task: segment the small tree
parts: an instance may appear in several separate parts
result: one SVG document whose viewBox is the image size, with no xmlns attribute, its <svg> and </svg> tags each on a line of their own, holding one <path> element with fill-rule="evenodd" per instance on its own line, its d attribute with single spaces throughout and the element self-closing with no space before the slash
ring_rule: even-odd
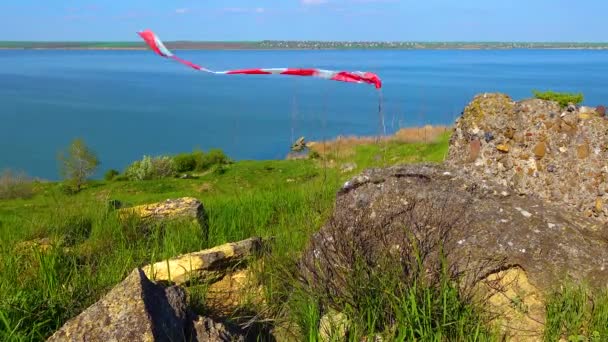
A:
<svg viewBox="0 0 608 342">
<path fill-rule="evenodd" d="M 82 139 L 76 138 L 65 151 L 60 152 L 58 159 L 60 163 L 61 176 L 73 186 L 76 191 L 80 191 L 82 187 L 90 176 L 93 174 L 100 163 L 95 153 L 87 147 Z"/>
</svg>

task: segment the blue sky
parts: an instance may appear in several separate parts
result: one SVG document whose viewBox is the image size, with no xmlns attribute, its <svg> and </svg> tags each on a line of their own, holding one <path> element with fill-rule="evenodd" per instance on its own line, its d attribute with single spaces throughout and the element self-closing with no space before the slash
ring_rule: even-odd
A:
<svg viewBox="0 0 608 342">
<path fill-rule="evenodd" d="M 589 42 L 608 41 L 608 0 L 365 0 L 119 0 L 2 0 L 0 4 L 0 40 L 74 40 L 97 41 L 136 41 L 135 31 L 151 27 L 163 40 L 255 40 L 268 39 L 446 41 L 582 41 Z"/>
</svg>

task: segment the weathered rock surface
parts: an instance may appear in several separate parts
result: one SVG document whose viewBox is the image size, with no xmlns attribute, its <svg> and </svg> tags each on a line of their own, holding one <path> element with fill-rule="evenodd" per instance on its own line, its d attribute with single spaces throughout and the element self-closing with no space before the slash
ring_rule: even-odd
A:
<svg viewBox="0 0 608 342">
<path fill-rule="evenodd" d="M 382 240 L 390 239 L 393 231 L 415 223 L 407 221 L 415 205 L 432 204 L 438 214 L 447 215 L 447 211 L 438 206 L 459 210 L 456 214 L 467 219 L 467 224 L 462 229 L 450 231 L 447 250 L 452 250 L 455 256 L 472 256 L 471 261 L 504 258 L 507 265 L 517 265 L 524 269 L 534 285 L 547 290 L 568 275 L 574 280 L 587 280 L 594 286 L 608 286 L 608 228 L 601 223 L 564 210 L 559 206 L 545 203 L 531 196 L 519 195 L 500 185 L 489 181 L 480 182 L 470 177 L 466 171 L 438 165 L 411 165 L 382 169 L 372 169 L 346 183 L 337 197 L 336 206 L 330 225 L 342 225 L 340 239 L 366 239 L 369 225 L 382 225 L 384 234 Z M 330 226 L 326 225 L 314 238 L 309 253 L 321 248 L 331 250 L 335 242 L 326 235 Z"/>
<path fill-rule="evenodd" d="M 213 283 L 208 286 L 205 298 L 205 306 L 215 315 L 219 315 L 223 317 L 232 317 L 246 305 L 253 304 L 260 307 L 264 302 L 264 289 L 257 277 L 251 266 L 250 267 L 227 272 L 221 279 Z"/>
<path fill-rule="evenodd" d="M 519 193 L 537 196 L 544 200 L 560 205 L 562 209 L 580 213 L 586 216 L 595 218 L 608 224 L 608 122 L 600 109 L 570 106 L 562 110 L 557 103 L 533 99 L 517 102 L 503 94 L 484 94 L 476 97 L 466 108 L 456 124 L 446 163 L 465 170 L 470 176 L 483 180 L 491 180 L 510 187 Z"/>
<path fill-rule="evenodd" d="M 464 286 L 474 287 L 483 282 L 495 282 L 498 273 L 514 269 L 523 270 L 525 289 L 532 291 L 522 296 L 532 305 L 547 292 L 555 289 L 568 278 L 575 281 L 586 281 L 593 287 L 608 287 L 608 230 L 603 223 L 563 209 L 560 205 L 547 204 L 533 196 L 521 195 L 500 184 L 471 177 L 466 170 L 439 165 L 412 165 L 383 169 L 370 169 L 346 183 L 337 196 L 335 211 L 329 221 L 313 238 L 302 260 L 303 268 L 315 276 L 324 275 L 312 281 L 326 282 L 329 288 L 340 288 L 345 272 L 350 272 L 348 249 L 354 246 L 364 253 L 363 257 L 373 262 L 383 255 L 394 255 L 397 261 L 409 258 L 403 252 L 411 252 L 411 237 L 418 241 L 419 250 L 437 252 L 441 241 L 451 267 L 466 273 Z M 542 317 L 542 305 L 540 311 L 533 311 L 535 318 Z M 520 295 L 515 288 L 503 290 Z"/>
<path fill-rule="evenodd" d="M 201 251 L 183 255 L 167 260 L 143 267 L 143 270 L 148 277 L 157 281 L 169 281 L 179 284 L 183 284 L 191 280 L 196 279 L 219 277 L 225 273 L 229 268 L 241 262 L 262 250 L 263 242 L 261 238 L 251 238 L 239 242 L 229 243 Z"/>
<path fill-rule="evenodd" d="M 120 209 L 119 213 L 126 218 L 130 215 L 134 215 L 145 221 L 160 221 L 172 219 L 191 219 L 200 224 L 203 229 L 207 230 L 208 218 L 205 209 L 201 202 L 197 198 L 183 197 L 185 198 L 171 199 L 162 202 L 149 204 L 128 208 Z"/>
<path fill-rule="evenodd" d="M 44 253 L 51 251 L 55 247 L 61 246 L 61 241 L 55 241 L 49 238 L 40 238 L 36 239 L 30 240 L 20 242 L 15 245 L 13 251 L 17 254 L 21 255 L 23 254 L 27 254 L 34 251 L 38 251 Z"/>
<path fill-rule="evenodd" d="M 229 329 L 222 323 L 217 322 L 210 318 L 199 316 L 194 320 L 190 336 L 189 342 L 238 342 L 245 341 L 245 336 L 237 329 Z"/>
<path fill-rule="evenodd" d="M 47 341 L 86 341 L 90 342 L 129 341 L 185 341 L 185 330 L 187 322 L 186 296 L 184 291 L 178 287 L 164 288 L 149 281 L 141 269 L 136 269 L 121 283 L 114 288 L 103 298 L 78 316 L 70 320 Z"/>
</svg>

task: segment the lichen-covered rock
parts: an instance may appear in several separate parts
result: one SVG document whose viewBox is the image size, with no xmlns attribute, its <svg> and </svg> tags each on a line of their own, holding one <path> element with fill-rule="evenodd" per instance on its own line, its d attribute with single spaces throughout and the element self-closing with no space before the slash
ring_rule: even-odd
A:
<svg viewBox="0 0 608 342">
<path fill-rule="evenodd" d="M 503 94 L 484 94 L 476 97 L 466 108 L 456 124 L 450 144 L 449 153 L 446 163 L 465 170 L 470 176 L 482 180 L 491 180 L 512 188 L 518 193 L 537 196 L 542 199 L 559 205 L 564 209 L 591 217 L 608 224 L 608 206 L 596 207 L 598 198 L 604 203 L 608 203 L 608 194 L 600 194 L 600 186 L 608 180 L 608 120 L 599 116 L 600 110 L 584 107 L 570 106 L 563 111 L 557 103 L 535 99 L 515 102 Z M 476 151 L 472 154 L 473 143 Z"/>
<path fill-rule="evenodd" d="M 448 260 L 448 268 L 463 273 L 463 287 L 474 288 L 484 281 L 492 281 L 492 275 L 514 268 L 521 269 L 525 273 L 527 288 L 536 289 L 530 298 L 534 300 L 555 289 L 567 279 L 588 282 L 591 286 L 600 288 L 608 286 L 608 231 L 602 223 L 562 209 L 559 205 L 546 203 L 533 196 L 521 195 L 498 183 L 471 177 L 466 170 L 442 165 L 411 165 L 382 169 L 369 170 L 347 182 L 337 196 L 335 211 L 326 225 L 314 236 L 300 263 L 304 276 L 313 285 L 339 291 L 352 268 L 352 249 L 357 248 L 363 259 L 373 263 L 382 257 L 393 256 L 394 261 L 406 264 L 413 261 L 411 254 L 415 249 L 427 255 L 438 254 L 441 246 Z M 535 318 L 543 315 L 534 310 Z M 412 241 L 416 241 L 416 248 L 412 247 Z M 431 264 L 422 266 L 430 270 Z"/>
<path fill-rule="evenodd" d="M 245 337 L 243 333 L 237 329 L 227 327 L 224 323 L 217 322 L 210 318 L 198 316 L 194 320 L 191 330 L 189 342 L 238 342 L 245 341 Z"/>
<path fill-rule="evenodd" d="M 186 296 L 184 291 L 178 287 L 164 288 L 149 281 L 141 269 L 136 269 L 121 283 L 114 288 L 103 298 L 76 317 L 70 320 L 58 331 L 47 340 L 50 341 L 85 341 L 89 342 L 130 341 L 185 341 L 185 330 L 187 322 Z"/>
<path fill-rule="evenodd" d="M 175 219 L 191 219 L 199 224 L 206 231 L 208 223 L 208 217 L 203 205 L 198 199 L 189 197 L 183 197 L 185 198 L 171 199 L 161 202 L 120 209 L 119 212 L 122 217 L 135 216 L 144 221 L 153 222 Z"/>
<path fill-rule="evenodd" d="M 319 323 L 319 341 L 323 342 L 338 341 L 343 341 L 347 340 L 347 334 L 349 322 L 345 314 L 333 311 L 330 311 L 322 317 Z"/>
<path fill-rule="evenodd" d="M 232 267 L 239 263 L 243 263 L 247 258 L 252 256 L 261 251 L 263 244 L 262 238 L 254 237 L 239 242 L 229 243 L 197 252 L 185 254 L 171 259 L 158 262 L 154 264 L 143 267 L 143 270 L 148 277 L 156 281 L 170 281 L 177 284 L 183 284 L 191 280 L 205 278 L 215 277 L 219 274 L 223 275 Z"/>
<path fill-rule="evenodd" d="M 28 240 L 17 243 L 14 247 L 14 252 L 19 255 L 28 254 L 32 252 L 36 251 L 44 253 L 49 252 L 56 247 L 60 247 L 63 241 L 57 240 L 53 240 L 49 238 L 40 238 L 38 239 Z"/>
</svg>

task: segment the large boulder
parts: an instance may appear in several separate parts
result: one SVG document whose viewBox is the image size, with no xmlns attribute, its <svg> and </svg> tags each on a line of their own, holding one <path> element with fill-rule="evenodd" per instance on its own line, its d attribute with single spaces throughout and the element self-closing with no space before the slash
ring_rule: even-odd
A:
<svg viewBox="0 0 608 342">
<path fill-rule="evenodd" d="M 345 279 L 353 268 L 353 248 L 371 264 L 387 256 L 404 264 L 404 269 L 417 262 L 414 251 L 422 254 L 423 268 L 429 271 L 438 266 L 439 250 L 444 252 L 453 274 L 461 274 L 464 288 L 477 288 L 482 282 L 493 288 L 525 300 L 533 307 L 528 316 L 535 315 L 529 320 L 536 321 L 544 319 L 542 300 L 544 295 L 560 286 L 566 280 L 585 281 L 594 287 L 608 287 L 608 231 L 602 223 L 562 209 L 560 205 L 548 204 L 534 197 L 512 191 L 507 187 L 488 180 L 479 180 L 469 176 L 466 170 L 440 165 L 428 165 L 404 166 L 369 170 L 347 182 L 338 194 L 334 213 L 328 222 L 313 238 L 301 261 L 304 276 L 314 285 L 330 290 L 339 295 Z M 521 278 L 518 288 L 504 288 L 502 280 Z M 500 305 L 500 298 L 496 296 L 495 301 Z M 536 331 L 535 339 L 541 333 Z"/>
<path fill-rule="evenodd" d="M 70 320 L 58 331 L 47 340 L 50 341 L 86 341 L 90 342 L 127 341 L 184 341 L 188 314 L 186 304 L 186 296 L 184 291 L 176 286 L 164 288 L 149 281 L 142 270 L 136 269 L 121 283 L 114 288 L 102 299 L 87 309 L 80 315 Z"/>
<path fill-rule="evenodd" d="M 586 107 L 569 106 L 563 110 L 556 102 L 535 99 L 516 102 L 503 94 L 484 94 L 476 97 L 465 109 L 455 126 L 446 163 L 464 170 L 471 176 L 484 180 L 491 180 L 514 189 L 517 193 L 537 196 L 546 201 L 559 205 L 562 209 L 580 213 L 608 224 L 608 121 L 597 110 Z"/>
</svg>

